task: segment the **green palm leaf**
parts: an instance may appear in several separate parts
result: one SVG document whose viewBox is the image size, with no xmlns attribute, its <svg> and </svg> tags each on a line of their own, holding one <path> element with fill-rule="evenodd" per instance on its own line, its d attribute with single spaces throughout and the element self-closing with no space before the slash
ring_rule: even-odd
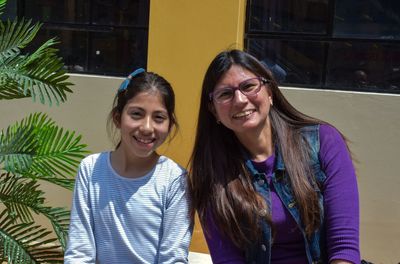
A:
<svg viewBox="0 0 400 264">
<path fill-rule="evenodd" d="M 54 243 L 58 240 L 54 238 L 49 238 L 50 231 L 47 231 L 46 229 L 36 225 L 33 222 L 27 223 L 16 224 L 7 217 L 7 212 L 4 210 L 0 215 L 0 239 L 2 243 L 0 244 L 2 256 L 0 256 L 0 259 L 7 259 L 11 263 L 22 263 L 26 264 L 35 263 L 63 263 L 63 252 L 58 244 Z"/>
<path fill-rule="evenodd" d="M 0 132 L 0 165 L 3 165 L 4 170 L 14 173 L 22 173 L 29 170 L 30 167 L 33 162 L 33 157 L 39 147 L 39 143 L 36 136 L 39 130 L 43 129 L 45 127 L 53 125 L 55 123 L 47 118 L 46 114 L 35 113 L 24 119 L 22 121 L 8 127 L 7 129 Z"/>
<path fill-rule="evenodd" d="M 43 206 L 45 200 L 44 193 L 39 188 L 37 181 L 19 177 L 15 175 L 3 173 L 5 174 L 0 175 L 0 201 L 6 206 L 8 217 L 16 222 L 25 222 L 25 223 L 34 221 L 32 213 L 40 214 L 48 218 L 51 223 L 60 243 L 63 248 L 65 248 L 68 231 L 69 221 L 69 211 L 63 208 L 52 208 Z"/>
<path fill-rule="evenodd" d="M 6 0 L 0 0 L 0 16 L 2 14 L 6 3 Z"/>
<path fill-rule="evenodd" d="M 19 174 L 37 179 L 41 179 L 49 181 L 70 189 L 72 185 L 72 181 L 59 180 L 62 179 L 71 179 L 71 175 L 75 175 L 77 166 L 87 152 L 85 149 L 86 145 L 80 143 L 82 136 L 76 136 L 74 131 L 66 131 L 59 127 L 43 113 L 36 113 L 21 121 L 21 122 L 9 127 L 6 131 L 0 133 L 0 164 L 4 164 L 4 170 L 15 174 Z"/>
<path fill-rule="evenodd" d="M 16 20 L 13 22 L 8 21 L 4 24 L 0 22 L 1 27 L 0 44 L 0 99 L 10 99 L 27 97 L 31 97 L 35 101 L 39 101 L 43 104 L 47 103 L 51 106 L 54 103 L 58 104 L 66 100 L 67 93 L 73 92 L 69 87 L 73 84 L 66 81 L 68 76 L 63 68 L 64 65 L 61 59 L 56 55 L 57 49 L 52 47 L 57 43 L 55 39 L 51 39 L 46 42 L 30 55 L 21 55 L 21 49 L 31 42 L 39 30 L 41 25 L 37 23 L 32 26 L 31 21 L 26 21 L 22 19 L 21 21 Z"/>
<path fill-rule="evenodd" d="M 41 26 L 40 22 L 32 25 L 31 20 L 21 19 L 21 22 L 16 19 L 13 21 L 1 22 L 0 33 L 0 62 L 7 58 L 16 56 L 20 54 L 20 50 L 28 45 L 33 39 L 36 35 Z"/>
</svg>

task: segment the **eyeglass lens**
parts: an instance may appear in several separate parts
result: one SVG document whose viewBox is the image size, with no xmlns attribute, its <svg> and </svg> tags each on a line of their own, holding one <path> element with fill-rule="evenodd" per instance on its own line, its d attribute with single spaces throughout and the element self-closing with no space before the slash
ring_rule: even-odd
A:
<svg viewBox="0 0 400 264">
<path fill-rule="evenodd" d="M 240 83 L 238 87 L 228 87 L 220 89 L 214 91 L 213 97 L 217 102 L 222 103 L 227 102 L 232 100 L 235 95 L 235 91 L 238 90 L 243 94 L 247 96 L 250 96 L 255 94 L 259 92 L 261 86 L 261 82 L 259 78 L 251 78 Z"/>
</svg>

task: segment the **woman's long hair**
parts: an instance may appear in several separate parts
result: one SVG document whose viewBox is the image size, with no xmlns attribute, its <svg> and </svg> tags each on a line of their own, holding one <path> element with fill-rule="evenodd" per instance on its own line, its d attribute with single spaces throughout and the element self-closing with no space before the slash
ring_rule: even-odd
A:
<svg viewBox="0 0 400 264">
<path fill-rule="evenodd" d="M 260 238 L 260 217 L 272 226 L 271 213 L 264 200 L 255 190 L 252 184 L 252 177 L 244 166 L 243 148 L 233 131 L 218 123 L 210 110 L 209 93 L 213 91 L 217 83 L 221 78 L 233 65 L 237 65 L 259 76 L 270 80 L 268 86 L 274 103 L 269 112 L 273 136 L 272 142 L 281 152 L 297 204 L 306 234 L 311 235 L 320 225 L 320 211 L 317 194 L 314 189 L 314 178 L 309 165 L 309 147 L 305 144 L 299 129 L 305 126 L 323 123 L 319 120 L 308 116 L 298 111 L 288 102 L 279 89 L 270 71 L 263 66 L 257 59 L 245 52 L 238 50 L 230 50 L 219 53 L 209 66 L 203 81 L 201 99 L 195 143 L 190 162 L 189 186 L 192 202 L 193 211 L 197 211 L 204 228 L 207 219 L 212 213 L 212 218 L 222 232 L 232 240 L 238 247 L 244 247 Z"/>
</svg>

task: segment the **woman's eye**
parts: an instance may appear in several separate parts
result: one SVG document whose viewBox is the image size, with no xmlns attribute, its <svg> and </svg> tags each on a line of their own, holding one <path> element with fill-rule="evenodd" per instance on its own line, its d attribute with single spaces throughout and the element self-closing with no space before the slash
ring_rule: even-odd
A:
<svg viewBox="0 0 400 264">
<path fill-rule="evenodd" d="M 257 84 L 255 83 L 246 83 L 244 84 L 239 88 L 243 91 L 251 91 L 257 88 Z"/>
<path fill-rule="evenodd" d="M 232 91 L 227 89 L 228 90 L 220 91 L 216 94 L 216 97 L 221 99 L 224 98 L 228 98 L 232 96 Z"/>
</svg>

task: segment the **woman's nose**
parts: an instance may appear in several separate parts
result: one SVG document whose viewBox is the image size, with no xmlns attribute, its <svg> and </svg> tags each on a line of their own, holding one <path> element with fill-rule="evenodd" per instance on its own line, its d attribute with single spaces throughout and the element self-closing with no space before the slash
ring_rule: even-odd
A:
<svg viewBox="0 0 400 264">
<path fill-rule="evenodd" d="M 239 89 L 237 89 L 234 94 L 234 98 L 233 99 L 234 101 L 240 103 L 245 102 L 249 101 L 248 100 L 247 96 L 242 93 Z"/>
</svg>

